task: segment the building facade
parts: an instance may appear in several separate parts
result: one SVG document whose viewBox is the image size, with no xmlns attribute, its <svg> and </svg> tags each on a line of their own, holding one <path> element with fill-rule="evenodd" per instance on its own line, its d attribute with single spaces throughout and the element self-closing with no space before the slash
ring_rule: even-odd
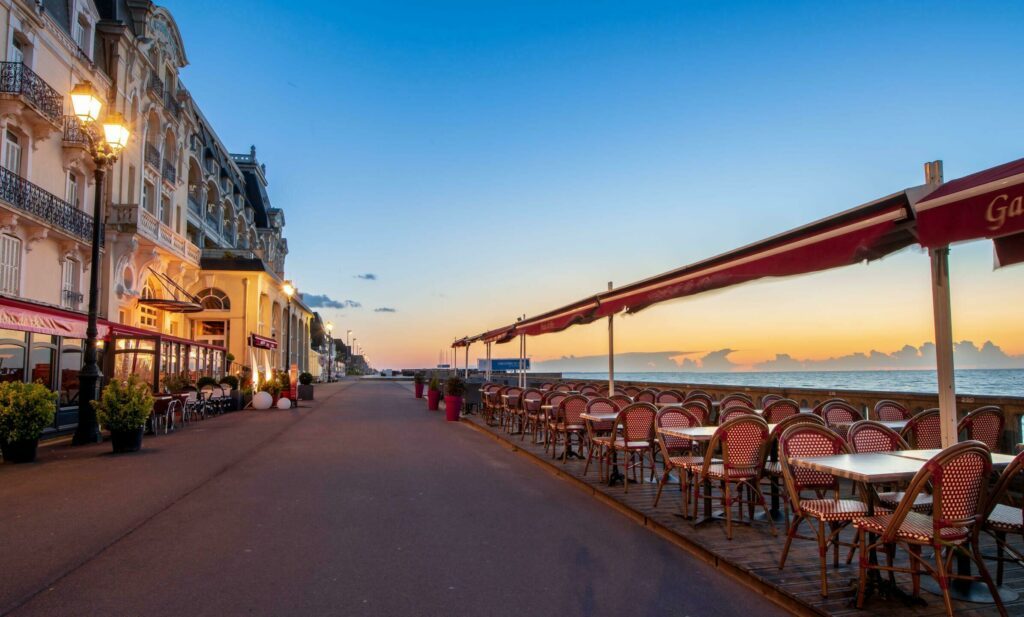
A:
<svg viewBox="0 0 1024 617">
<path fill-rule="evenodd" d="M 81 365 L 90 268 L 99 267 L 102 367 L 107 378 L 138 374 L 159 389 L 163 376 L 183 371 L 214 376 L 251 369 L 256 375 L 293 366 L 308 370 L 312 313 L 299 296 L 285 297 L 284 211 L 269 204 L 265 166 L 257 160 L 255 146 L 245 154 L 230 154 L 180 79 L 179 71 L 188 64 L 184 43 L 170 12 L 148 0 L 0 0 L 0 40 L 5 56 L 0 66 L 0 380 L 42 381 L 60 393 L 59 428 L 73 424 L 77 416 L 77 372 Z M 130 141 L 107 172 L 102 199 L 103 242 L 100 264 L 90 263 L 95 180 L 86 131 L 71 111 L 70 90 L 85 81 L 91 83 L 104 99 L 104 112 L 122 112 L 130 132 Z"/>
</svg>

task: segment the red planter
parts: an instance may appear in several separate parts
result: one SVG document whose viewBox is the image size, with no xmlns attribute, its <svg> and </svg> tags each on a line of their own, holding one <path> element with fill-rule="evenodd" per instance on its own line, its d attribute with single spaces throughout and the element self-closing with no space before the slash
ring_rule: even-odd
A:
<svg viewBox="0 0 1024 617">
<path fill-rule="evenodd" d="M 458 421 L 459 419 L 462 406 L 462 396 L 445 396 L 446 416 L 446 421 Z"/>
<path fill-rule="evenodd" d="M 427 396 L 428 406 L 428 410 L 436 411 L 439 410 L 439 405 L 441 396 L 441 392 L 436 390 L 428 390 Z"/>
<path fill-rule="evenodd" d="M 419 399 L 423 398 L 424 383 L 414 383 L 415 389 L 415 398 Z"/>
</svg>

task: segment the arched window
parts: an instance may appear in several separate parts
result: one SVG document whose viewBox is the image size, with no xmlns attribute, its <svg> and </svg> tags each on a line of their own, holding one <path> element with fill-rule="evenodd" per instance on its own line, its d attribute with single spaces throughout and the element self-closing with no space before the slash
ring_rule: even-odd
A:
<svg viewBox="0 0 1024 617">
<path fill-rule="evenodd" d="M 205 310 L 230 310 L 230 301 L 227 295 L 221 290 L 214 288 L 206 288 L 196 294 L 200 301 L 200 303 Z"/>
<path fill-rule="evenodd" d="M 139 325 L 148 328 L 157 328 L 159 321 L 159 312 L 155 309 L 147 305 L 139 304 Z M 155 299 L 159 297 L 155 291 L 155 287 L 147 280 L 142 289 L 141 288 L 140 299 Z"/>
</svg>

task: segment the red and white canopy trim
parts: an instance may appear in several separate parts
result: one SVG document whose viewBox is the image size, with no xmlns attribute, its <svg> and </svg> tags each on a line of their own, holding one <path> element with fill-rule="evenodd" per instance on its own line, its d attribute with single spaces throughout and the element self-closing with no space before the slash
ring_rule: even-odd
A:
<svg viewBox="0 0 1024 617">
<path fill-rule="evenodd" d="M 1024 172 L 1024 159 L 1018 159 L 944 184 L 915 204 L 919 241 L 924 247 L 933 248 L 945 246 L 955 242 L 986 238 L 995 239 L 998 266 L 1024 261 Z"/>
<path fill-rule="evenodd" d="M 514 325 L 511 325 L 486 332 L 478 336 L 479 339 L 486 343 L 494 343 L 501 344 L 509 342 L 516 336 L 515 327 Z"/>
<path fill-rule="evenodd" d="M 562 331 L 573 325 L 592 322 L 595 318 L 594 314 L 600 304 L 595 296 L 540 315 L 523 320 L 515 325 L 515 334 L 524 334 L 530 336 L 553 333 Z"/>
<path fill-rule="evenodd" d="M 592 316 L 596 319 L 624 310 L 634 313 L 656 303 L 701 293 L 767 277 L 779 277 L 810 273 L 880 258 L 913 244 L 915 240 L 910 228 L 912 219 L 908 191 L 903 191 L 833 216 L 712 258 L 670 271 L 599 295 L 599 306 Z"/>
</svg>

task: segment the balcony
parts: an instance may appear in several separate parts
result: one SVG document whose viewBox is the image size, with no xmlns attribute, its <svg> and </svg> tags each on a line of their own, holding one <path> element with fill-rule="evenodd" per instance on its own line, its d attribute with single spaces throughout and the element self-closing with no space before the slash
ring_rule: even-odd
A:
<svg viewBox="0 0 1024 617">
<path fill-rule="evenodd" d="M 148 90 L 158 98 L 162 99 L 165 91 L 163 80 L 158 75 L 152 74 L 148 83 Z"/>
<path fill-rule="evenodd" d="M 148 142 L 145 146 L 145 163 L 152 165 L 158 172 L 161 168 L 161 156 L 159 150 L 153 145 Z"/>
<path fill-rule="evenodd" d="M 163 179 L 168 182 L 172 184 L 176 183 L 176 170 L 172 162 L 166 160 L 163 162 L 162 175 Z"/>
<path fill-rule="evenodd" d="M 108 224 L 130 227 L 134 226 L 136 233 L 157 245 L 172 252 L 190 264 L 198 266 L 201 255 L 200 249 L 187 239 L 163 223 L 153 214 L 135 204 L 121 204 L 112 206 Z"/>
<path fill-rule="evenodd" d="M 63 307 L 74 310 L 78 310 L 84 299 L 83 293 L 72 289 L 63 289 L 61 295 L 61 303 Z"/>
<path fill-rule="evenodd" d="M 190 192 L 188 196 L 188 212 L 201 221 L 203 216 L 203 208 L 201 204 L 201 196 Z"/>
<path fill-rule="evenodd" d="M 166 109 L 176 118 L 180 117 L 182 109 L 182 105 L 181 104 L 170 91 L 164 91 L 163 96 L 163 103 Z"/>
<path fill-rule="evenodd" d="M 16 100 L 32 111 L 36 119 L 49 126 L 50 130 L 56 129 L 62 126 L 63 118 L 63 96 L 48 84 L 33 71 L 22 63 L 18 62 L 1 62 L 0 67 L 0 97 L 9 100 Z"/>
<path fill-rule="evenodd" d="M 18 175 L 0 166 L 0 199 L 19 211 L 26 213 L 79 240 L 87 243 L 91 242 L 94 218 Z M 102 229 L 101 231 L 101 246 L 103 242 Z"/>
</svg>

